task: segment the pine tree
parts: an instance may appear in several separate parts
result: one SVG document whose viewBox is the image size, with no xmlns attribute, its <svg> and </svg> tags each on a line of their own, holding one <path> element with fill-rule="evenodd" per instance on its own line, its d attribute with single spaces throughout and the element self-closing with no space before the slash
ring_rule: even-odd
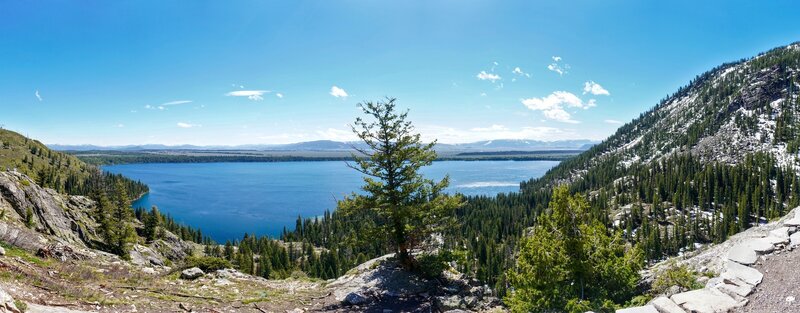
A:
<svg viewBox="0 0 800 313">
<path fill-rule="evenodd" d="M 356 163 L 348 165 L 365 175 L 364 195 L 354 194 L 339 202 L 338 209 L 347 214 L 369 211 L 376 222 L 378 231 L 373 238 L 379 238 L 376 234 L 389 234 L 397 257 L 406 269 L 416 269 L 416 262 L 409 252 L 418 243 L 428 238 L 431 233 L 441 230 L 452 221 L 452 211 L 463 204 L 460 196 L 452 196 L 442 192 L 450 185 L 448 176 L 438 182 L 425 178 L 418 172 L 422 167 L 430 165 L 436 158 L 436 153 L 433 149 L 436 141 L 424 145 L 410 122 L 406 120 L 408 112 L 397 113 L 395 99 L 389 99 L 384 102 L 366 102 L 359 105 L 363 113 L 374 120 L 368 121 L 358 117 L 351 130 L 370 148 L 366 149 L 356 148 L 361 155 L 353 155 Z"/>
<path fill-rule="evenodd" d="M 622 304 L 636 292 L 636 285 L 639 278 L 638 271 L 643 265 L 642 255 L 637 248 L 626 248 L 621 239 L 620 233 L 610 233 L 604 224 L 587 214 L 588 204 L 583 196 L 577 195 L 570 196 L 567 188 L 562 186 L 555 189 L 547 212 L 540 216 L 530 235 L 522 239 L 516 265 L 507 275 L 510 284 L 514 291 L 506 298 L 506 302 L 514 312 L 543 312 L 558 311 L 581 312 L 592 310 L 602 311 L 613 310 L 613 303 Z"/>
<path fill-rule="evenodd" d="M 150 212 L 144 214 L 143 218 L 144 228 L 143 232 L 147 241 L 152 241 L 160 237 L 161 228 L 160 228 L 163 222 L 163 218 L 158 210 L 157 206 L 153 206 Z"/>
</svg>

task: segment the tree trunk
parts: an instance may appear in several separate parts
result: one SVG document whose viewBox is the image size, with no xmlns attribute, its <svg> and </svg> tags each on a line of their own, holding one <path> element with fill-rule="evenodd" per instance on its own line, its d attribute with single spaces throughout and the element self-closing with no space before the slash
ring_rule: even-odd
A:
<svg viewBox="0 0 800 313">
<path fill-rule="evenodd" d="M 408 243 L 406 239 L 404 227 L 403 223 L 396 217 L 394 222 L 395 234 L 395 238 L 397 245 L 397 255 L 396 255 L 401 266 L 407 270 L 414 270 L 414 263 L 412 258 L 408 250 Z"/>
</svg>

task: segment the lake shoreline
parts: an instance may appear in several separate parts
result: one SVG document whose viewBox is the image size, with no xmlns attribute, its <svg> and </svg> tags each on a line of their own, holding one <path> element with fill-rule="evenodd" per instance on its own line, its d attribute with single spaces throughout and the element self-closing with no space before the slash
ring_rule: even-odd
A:
<svg viewBox="0 0 800 313">
<path fill-rule="evenodd" d="M 100 166 L 107 165 L 136 164 L 187 163 L 263 163 L 288 162 L 354 161 L 354 157 L 350 151 L 183 151 L 167 150 L 163 151 L 64 151 L 77 157 L 87 163 Z M 535 151 L 455 151 L 441 152 L 436 161 L 562 161 L 577 155 L 584 150 L 537 150 Z"/>
<path fill-rule="evenodd" d="M 347 167 L 340 161 L 324 162 L 272 162 L 262 163 L 240 162 L 196 163 L 145 163 L 101 166 L 104 171 L 125 176 L 142 182 L 150 186 L 150 191 L 133 201 L 132 206 L 147 208 L 157 206 L 162 213 L 170 215 L 177 222 L 197 228 L 218 242 L 240 238 L 243 233 L 278 237 L 284 228 L 293 229 L 298 216 L 302 218 L 321 216 L 327 211 L 334 212 L 337 202 L 354 191 L 358 193 L 363 182 L 361 174 Z M 457 161 L 437 161 L 422 171 L 425 176 L 437 180 L 449 175 L 452 183 L 446 191 L 473 196 L 494 196 L 498 194 L 519 191 L 520 182 L 541 176 L 560 162 L 554 161 L 493 161 L 477 162 L 461 160 Z"/>
</svg>

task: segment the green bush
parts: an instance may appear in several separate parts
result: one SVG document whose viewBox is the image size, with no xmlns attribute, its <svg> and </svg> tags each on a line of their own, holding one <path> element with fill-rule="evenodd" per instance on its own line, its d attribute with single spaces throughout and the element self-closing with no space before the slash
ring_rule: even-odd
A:
<svg viewBox="0 0 800 313">
<path fill-rule="evenodd" d="M 441 251 L 441 252 L 434 254 L 425 253 L 418 257 L 417 258 L 417 271 L 420 276 L 428 279 L 440 277 L 444 271 L 450 267 L 448 263 L 454 259 L 453 254 L 448 251 Z"/>
<path fill-rule="evenodd" d="M 206 272 L 210 272 L 226 268 L 233 268 L 232 264 L 228 261 L 222 258 L 205 256 L 201 257 L 196 257 L 192 256 L 185 260 L 185 268 L 197 267 Z"/>
<path fill-rule="evenodd" d="M 19 300 L 14 300 L 14 303 L 17 308 L 22 312 L 26 312 L 28 308 L 27 303 L 23 302 Z"/>
<path fill-rule="evenodd" d="M 702 288 L 703 286 L 697 282 L 697 274 L 684 265 L 677 265 L 674 263 L 670 263 L 665 270 L 657 274 L 652 285 L 651 293 L 654 295 L 664 294 L 671 286 L 677 286 L 681 288 L 681 291 L 685 291 Z"/>
</svg>

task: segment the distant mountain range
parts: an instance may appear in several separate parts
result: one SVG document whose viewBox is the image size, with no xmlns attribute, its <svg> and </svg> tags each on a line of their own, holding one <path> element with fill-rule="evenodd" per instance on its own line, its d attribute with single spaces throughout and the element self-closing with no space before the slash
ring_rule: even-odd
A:
<svg viewBox="0 0 800 313">
<path fill-rule="evenodd" d="M 327 140 L 318 140 L 291 144 L 218 146 L 176 145 L 146 144 L 142 145 L 107 146 L 85 145 L 71 145 L 49 144 L 49 148 L 62 151 L 134 151 L 157 150 L 248 150 L 271 151 L 349 151 L 356 147 L 363 148 L 365 143 L 357 142 L 343 142 Z M 440 151 L 527 151 L 550 150 L 587 150 L 598 142 L 589 140 L 569 140 L 549 141 L 504 139 L 502 140 L 492 140 L 458 144 L 437 144 L 436 149 Z"/>
</svg>

